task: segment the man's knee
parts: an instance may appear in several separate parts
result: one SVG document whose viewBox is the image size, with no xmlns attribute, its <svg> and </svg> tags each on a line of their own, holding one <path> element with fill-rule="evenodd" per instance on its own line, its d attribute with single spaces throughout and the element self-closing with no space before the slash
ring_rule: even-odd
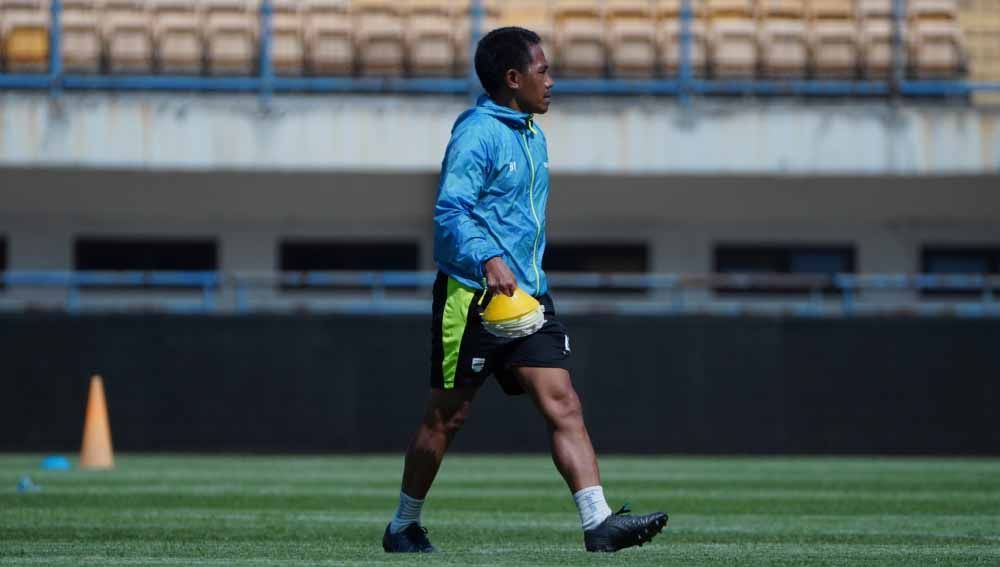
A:
<svg viewBox="0 0 1000 567">
<path fill-rule="evenodd" d="M 472 397 L 471 392 L 460 392 L 437 390 L 432 393 L 425 416 L 425 423 L 434 431 L 452 435 L 463 427 L 471 411 Z"/>
<path fill-rule="evenodd" d="M 456 406 L 443 409 L 438 413 L 439 418 L 437 419 L 436 428 L 437 429 L 447 434 L 452 435 L 463 427 L 468 417 L 471 410 L 471 402 L 465 401 Z"/>
<path fill-rule="evenodd" d="M 568 372 L 562 369 L 523 368 L 518 370 L 522 385 L 536 398 L 537 405 L 546 419 L 555 426 L 568 426 L 582 422 L 582 409 L 580 400 L 573 386 Z"/>
<path fill-rule="evenodd" d="M 547 398 L 542 405 L 546 408 L 547 417 L 552 421 L 560 423 L 570 423 L 582 420 L 582 407 L 579 398 L 571 384 L 567 383 L 564 387 L 557 388 L 549 392 Z"/>
</svg>

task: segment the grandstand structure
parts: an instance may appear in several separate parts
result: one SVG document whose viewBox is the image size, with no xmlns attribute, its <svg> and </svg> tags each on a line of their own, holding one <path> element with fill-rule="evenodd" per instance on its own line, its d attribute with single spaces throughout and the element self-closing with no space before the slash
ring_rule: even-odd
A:
<svg viewBox="0 0 1000 567">
<path fill-rule="evenodd" d="M 480 92 L 469 59 L 474 38 L 497 25 L 523 25 L 539 32 L 556 73 L 555 103 L 539 122 L 549 141 L 552 188 L 545 269 L 552 273 L 561 307 L 574 312 L 741 314 L 750 311 L 819 315 L 862 313 L 998 316 L 996 275 L 1000 268 L 1000 0 L 562 0 L 509 2 L 428 0 L 0 0 L 0 310 L 174 308 L 210 312 L 316 309 L 425 313 L 432 260 L 431 222 L 437 174 L 453 120 Z"/>
<path fill-rule="evenodd" d="M 517 0 L 508 2 L 482 0 L 126 0 L 4 0 L 0 2 L 1 88 L 110 88 L 273 92 L 298 91 L 387 90 L 409 92 L 462 92 L 476 88 L 470 77 L 469 46 L 482 31 L 500 25 L 522 25 L 540 32 L 564 92 L 644 92 L 657 94 L 746 93 L 769 94 L 944 95 L 996 89 L 1000 8 L 991 0 Z"/>
</svg>

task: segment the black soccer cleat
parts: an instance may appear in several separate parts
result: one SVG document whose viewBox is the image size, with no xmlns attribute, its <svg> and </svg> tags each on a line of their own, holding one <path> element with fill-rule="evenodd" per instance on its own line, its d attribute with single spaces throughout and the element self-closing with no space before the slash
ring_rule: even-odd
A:
<svg viewBox="0 0 1000 567">
<path fill-rule="evenodd" d="M 435 552 L 436 548 L 432 545 L 427 537 L 427 530 L 416 523 L 411 523 L 399 533 L 391 533 L 388 524 L 387 526 L 382 541 L 384 552 L 391 552 L 428 553 Z"/>
<path fill-rule="evenodd" d="M 641 516 L 631 516 L 627 504 L 617 512 L 611 515 L 595 528 L 584 532 L 585 547 L 588 552 L 613 552 L 636 545 L 641 546 L 649 541 L 664 529 L 668 521 L 667 513 L 659 512 Z"/>
</svg>

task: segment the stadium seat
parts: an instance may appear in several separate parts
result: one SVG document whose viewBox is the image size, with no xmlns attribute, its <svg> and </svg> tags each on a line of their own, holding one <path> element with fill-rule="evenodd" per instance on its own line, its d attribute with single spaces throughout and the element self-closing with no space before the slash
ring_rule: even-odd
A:
<svg viewBox="0 0 1000 567">
<path fill-rule="evenodd" d="M 2 25 L 3 51 L 7 72 L 17 72 L 34 73 L 47 71 L 49 61 L 49 23 L 50 19 L 48 11 L 40 7 L 36 9 L 23 3 L 5 6 Z"/>
<path fill-rule="evenodd" d="M 526 28 L 538 34 L 541 39 L 548 63 L 552 66 L 557 65 L 554 35 L 554 27 L 551 10 L 548 2 L 536 0 L 510 0 L 503 3 L 503 7 L 498 26 L 516 26 Z"/>
<path fill-rule="evenodd" d="M 467 0 L 458 0 L 458 6 L 454 13 L 454 38 L 456 49 L 456 64 L 455 73 L 460 76 L 468 74 L 470 66 L 471 54 L 470 48 L 473 40 L 470 35 L 471 29 L 471 3 Z M 483 0 L 482 3 L 485 13 L 476 41 L 489 31 L 498 27 L 501 13 L 498 2 L 494 0 Z"/>
<path fill-rule="evenodd" d="M 452 21 L 453 3 L 447 0 L 410 0 L 406 31 L 407 66 L 411 74 L 416 75 L 444 76 L 451 75 L 455 68 L 455 45 L 453 39 Z"/>
<path fill-rule="evenodd" d="M 958 4 L 957 0 L 908 0 L 907 7 L 907 17 L 912 20 L 923 18 L 943 18 L 957 20 L 958 12 Z"/>
<path fill-rule="evenodd" d="M 812 55 L 814 75 L 818 78 L 848 79 L 857 77 L 859 60 L 858 25 L 855 15 L 854 4 L 851 0 L 812 0 L 810 22 L 811 26 L 810 41 L 810 50 Z"/>
<path fill-rule="evenodd" d="M 203 68 L 204 48 L 201 17 L 194 0 L 157 0 L 152 7 L 154 14 L 153 19 L 154 41 L 158 71 L 163 73 L 186 74 L 200 74 Z"/>
<path fill-rule="evenodd" d="M 963 34 L 969 79 L 975 81 L 987 81 L 1000 82 L 1000 2 L 993 0 L 981 0 L 977 2 L 960 4 L 959 21 Z M 972 95 L 973 104 L 1000 108 L 1000 92 L 977 92 Z"/>
<path fill-rule="evenodd" d="M 860 41 L 862 56 L 862 71 L 866 79 L 885 79 L 890 75 L 893 63 L 893 23 L 892 0 L 858 0 L 859 17 L 861 22 Z"/>
<path fill-rule="evenodd" d="M 97 14 L 103 7 L 103 3 L 99 3 L 99 0 L 61 0 L 61 16 L 79 13 Z M 5 3 L 0 0 L 0 7 Z"/>
<path fill-rule="evenodd" d="M 804 0 L 760 0 L 758 4 L 759 21 L 758 38 L 760 49 L 760 65 L 763 76 L 770 78 L 804 78 L 807 73 L 809 60 L 808 54 L 806 8 Z"/>
<path fill-rule="evenodd" d="M 5 16 L 12 16 L 17 17 L 25 15 L 32 15 L 44 12 L 48 14 L 50 10 L 49 0 L 0 0 L 0 21 L 2 22 Z M 0 23 L 0 27 L 4 24 Z"/>
<path fill-rule="evenodd" d="M 658 46 L 659 58 L 664 74 L 675 77 L 679 72 L 681 57 L 681 35 L 682 29 L 680 0 L 661 0 L 658 4 Z M 707 69 L 708 38 L 705 23 L 704 2 L 692 2 L 692 18 L 690 25 L 691 42 L 689 54 L 692 76 L 697 77 L 705 76 Z"/>
<path fill-rule="evenodd" d="M 754 9 L 753 0 L 706 0 L 708 13 L 709 65 L 714 76 L 721 78 L 749 78 L 755 75 L 758 64 L 758 52 L 757 31 L 754 19 Z"/>
<path fill-rule="evenodd" d="M 613 76 L 651 78 L 655 74 L 657 55 L 656 32 L 656 23 L 652 4 L 647 0 L 608 0 L 605 9 L 609 46 L 610 67 Z"/>
<path fill-rule="evenodd" d="M 151 15 L 145 3 L 137 0 L 106 0 L 103 7 L 102 21 L 104 25 L 103 30 L 109 69 L 111 73 L 151 73 L 153 66 L 153 52 Z"/>
<path fill-rule="evenodd" d="M 558 64 L 555 71 L 564 76 L 604 76 L 607 71 L 607 44 L 605 36 L 603 11 L 601 3 L 591 0 L 556 0 L 553 15 L 555 27 L 555 40 Z"/>
<path fill-rule="evenodd" d="M 251 14 L 246 3 L 239 0 L 205 0 L 204 9 L 206 14 L 205 25 L 207 68 L 209 73 L 215 75 L 245 75 L 253 72 L 257 55 L 257 37 L 258 19 L 256 14 Z"/>
<path fill-rule="evenodd" d="M 355 21 L 355 32 L 354 37 L 358 58 L 358 70 L 362 76 L 402 76 L 405 66 L 404 21 L 405 7 L 401 3 L 389 0 L 353 0 L 352 5 Z"/>
<path fill-rule="evenodd" d="M 284 75 L 301 75 L 304 69 L 305 55 L 305 44 L 302 15 L 299 0 L 272 0 L 271 37 L 271 65 L 275 74 Z"/>
<path fill-rule="evenodd" d="M 350 19 L 347 3 L 341 0 L 306 0 L 303 7 L 304 14 L 305 50 L 307 70 L 314 75 L 349 75 L 353 73 L 355 65 L 355 51 L 353 39 L 353 26 Z"/>
<path fill-rule="evenodd" d="M 909 12 L 908 61 L 910 73 L 918 78 L 930 79 L 941 78 L 949 78 L 959 75 L 964 67 L 964 53 L 963 40 L 957 17 L 957 6 L 955 0 L 912 0 Z"/>
<path fill-rule="evenodd" d="M 73 73 L 97 73 L 101 70 L 102 50 L 102 37 L 95 0 L 63 0 L 62 5 L 63 10 L 60 16 L 60 24 L 62 32 L 60 49 L 63 71 Z"/>
</svg>

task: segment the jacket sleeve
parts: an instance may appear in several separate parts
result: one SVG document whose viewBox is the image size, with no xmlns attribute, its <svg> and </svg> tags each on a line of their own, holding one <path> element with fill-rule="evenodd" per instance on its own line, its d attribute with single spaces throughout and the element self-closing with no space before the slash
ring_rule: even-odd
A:
<svg viewBox="0 0 1000 567">
<path fill-rule="evenodd" d="M 490 170 L 489 148 L 486 139 L 471 128 L 466 127 L 454 132 L 444 158 L 434 217 L 438 254 L 444 257 L 467 277 L 479 280 L 483 277 L 483 265 L 488 259 L 504 254 L 502 250 L 473 214 L 475 206 L 488 178 Z"/>
</svg>

